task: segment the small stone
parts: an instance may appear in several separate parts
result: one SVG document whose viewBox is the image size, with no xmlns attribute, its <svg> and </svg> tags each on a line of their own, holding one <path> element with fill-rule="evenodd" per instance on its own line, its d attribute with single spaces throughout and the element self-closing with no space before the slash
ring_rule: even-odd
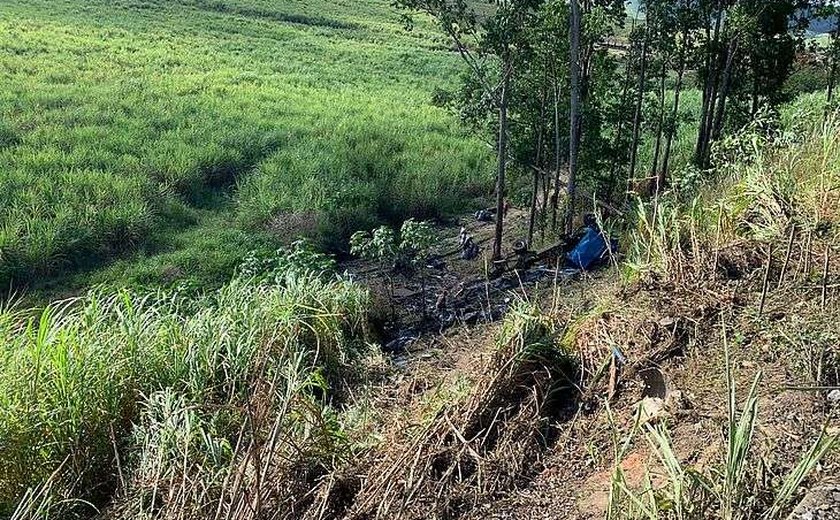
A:
<svg viewBox="0 0 840 520">
<path fill-rule="evenodd" d="M 675 318 L 670 317 L 666 317 L 659 320 L 658 325 L 663 328 L 673 326 L 676 322 Z"/>
<path fill-rule="evenodd" d="M 836 403 L 840 403 L 840 389 L 835 389 L 828 393 L 827 398 L 829 402 Z"/>
<path fill-rule="evenodd" d="M 637 405 L 641 410 L 640 413 L 640 423 L 645 424 L 649 423 L 653 424 L 669 416 L 669 414 L 665 408 L 665 403 L 663 399 L 654 397 L 646 397 L 640 401 Z"/>
<path fill-rule="evenodd" d="M 675 390 L 668 393 L 665 400 L 665 409 L 672 414 L 677 414 L 682 411 L 690 408 L 688 401 L 681 391 Z"/>
</svg>

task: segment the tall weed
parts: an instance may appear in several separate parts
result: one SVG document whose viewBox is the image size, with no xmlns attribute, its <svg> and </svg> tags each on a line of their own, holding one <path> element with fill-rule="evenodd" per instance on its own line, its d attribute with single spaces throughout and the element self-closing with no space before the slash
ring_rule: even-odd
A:
<svg viewBox="0 0 840 520">
<path fill-rule="evenodd" d="M 331 379 L 364 349 L 367 297 L 365 291 L 345 280 L 331 279 L 306 272 L 290 273 L 281 283 L 261 284 L 240 278 L 199 302 L 168 295 L 140 295 L 126 291 L 110 295 L 94 292 L 81 298 L 52 304 L 39 313 L 9 308 L 0 311 L 0 412 L 0 505 L 8 512 L 28 489 L 34 489 L 58 467 L 63 467 L 56 479 L 69 491 L 94 499 L 116 488 L 117 455 L 128 445 L 142 446 L 140 460 L 122 461 L 146 475 L 162 464 L 201 462 L 202 467 L 217 467 L 232 459 L 230 443 L 241 421 L 243 403 L 247 403 L 261 381 L 270 381 L 281 398 L 292 378 L 322 378 L 321 391 L 310 385 L 300 390 L 326 396 L 332 392 Z M 154 462 L 163 452 L 170 458 Z M 135 424 L 134 442 L 128 439 Z M 297 393 L 284 398 L 298 399 Z"/>
</svg>

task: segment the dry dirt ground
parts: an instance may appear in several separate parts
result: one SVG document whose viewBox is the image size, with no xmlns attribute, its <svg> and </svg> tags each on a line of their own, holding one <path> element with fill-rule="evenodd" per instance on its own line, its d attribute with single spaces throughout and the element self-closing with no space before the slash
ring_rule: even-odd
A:
<svg viewBox="0 0 840 520">
<path fill-rule="evenodd" d="M 804 275 L 802 284 L 776 267 L 766 268 L 759 255 L 722 253 L 714 261 L 727 265 L 725 276 L 713 272 L 680 285 L 644 276 L 629 283 L 611 266 L 570 278 L 558 274 L 556 262 L 543 262 L 541 274 L 515 285 L 486 290 L 479 307 L 507 306 L 518 298 L 533 302 L 551 320 L 555 341 L 576 356 L 579 368 L 562 403 L 542 406 L 549 398 L 540 394 L 543 378 L 512 376 L 499 367 L 501 323 L 490 312 L 467 324 L 457 318 L 449 327 L 420 317 L 418 280 L 394 276 L 389 282 L 377 268 L 358 262 L 345 265 L 350 273 L 372 286 L 387 314 L 395 309 L 401 325 L 386 330 L 393 370 L 370 392 L 371 428 L 378 440 L 373 447 L 315 491 L 306 518 L 592 519 L 605 517 L 614 467 L 619 463 L 630 485 L 641 485 L 648 470 L 657 483 L 657 463 L 644 439 L 634 443 L 624 460 L 615 461 L 614 444 L 631 430 L 643 399 L 661 404 L 651 421 L 667 427 L 681 463 L 699 469 L 719 463 L 725 448 L 727 409 L 724 344 L 729 347 L 739 403 L 743 402 L 754 376 L 760 374 L 756 456 L 762 460 L 762 480 L 776 481 L 814 441 L 823 426 L 838 431 L 838 405 L 827 398 L 828 391 L 810 388 L 837 380 L 836 351 L 825 351 L 825 345 L 837 347 L 840 294 L 828 293 L 824 302 L 821 290 Z M 433 273 L 427 283 L 426 306 L 431 310 L 443 289 L 455 293 L 459 285 L 485 275 L 493 226 L 468 218 L 440 229 L 442 252 L 457 250 L 457 232 L 463 224 L 483 246 L 481 258 L 469 262 L 445 255 L 446 268 Z M 816 487 L 840 475 L 836 449 L 814 471 L 804 487 Z M 522 236 L 527 222 L 524 212 L 512 210 L 505 249 Z M 471 438 L 466 432 L 486 418 L 488 410 L 497 414 Z M 498 381 L 509 376 L 514 390 L 499 390 Z M 447 302 L 450 307 L 470 302 Z M 392 283 L 395 297 L 387 296 Z"/>
</svg>

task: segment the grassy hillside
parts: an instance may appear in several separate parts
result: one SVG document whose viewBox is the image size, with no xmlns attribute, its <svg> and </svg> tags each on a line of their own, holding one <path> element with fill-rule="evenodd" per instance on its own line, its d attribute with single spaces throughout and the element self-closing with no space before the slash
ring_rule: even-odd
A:
<svg viewBox="0 0 840 520">
<path fill-rule="evenodd" d="M 840 473 L 840 402 L 828 392 L 840 385 L 840 255 L 840 114 L 825 112 L 822 93 L 804 94 L 777 113 L 759 112 L 747 126 L 716 141 L 709 171 L 690 167 L 701 93 L 687 82 L 674 143 L 672 182 L 656 196 L 629 197 L 620 214 L 597 215 L 603 229 L 621 244 L 595 271 L 569 272 L 563 248 L 551 248 L 533 265 L 521 256 L 510 271 L 492 276 L 488 244 L 495 225 L 468 216 L 436 227 L 434 254 L 446 259 L 431 272 L 415 247 L 391 248 L 388 231 L 377 233 L 383 256 L 341 263 L 309 245 L 282 246 L 302 234 L 339 248 L 349 233 L 377 222 L 458 212 L 490 192 L 493 151 L 461 129 L 453 116 L 428 104 L 434 87 L 451 87 L 461 69 L 458 58 L 422 19 L 414 32 L 405 32 L 387 0 L 0 0 L 0 288 L 35 287 L 52 303 L 0 298 L 0 520 L 80 519 L 171 520 L 514 518 L 785 519 L 807 486 Z M 633 187 L 643 188 L 653 160 L 655 115 L 646 111 Z M 505 249 L 525 234 L 527 209 L 513 207 L 506 218 Z M 482 247 L 483 256 L 468 262 L 452 254 L 459 229 Z M 404 231 L 400 242 L 426 242 Z"/>
<path fill-rule="evenodd" d="M 92 517 L 89 504 L 62 498 L 91 500 L 109 518 L 406 518 L 486 518 L 488 510 L 521 513 L 510 518 L 603 518 L 673 518 L 674 507 L 691 513 L 682 518 L 724 519 L 786 517 L 807 478 L 836 474 L 840 429 L 822 390 L 839 384 L 837 261 L 840 122 L 833 118 L 824 123 L 808 103 L 788 111 L 788 130 L 768 135 L 757 125 L 726 141 L 719 168 L 690 193 L 670 193 L 628 215 L 618 270 L 573 280 L 554 279 L 510 307 L 504 321 L 433 330 L 404 353 L 406 365 L 391 362 L 369 344 L 376 297 L 356 281 L 331 274 L 331 261 L 306 249 L 288 252 L 266 273 L 255 267 L 201 300 L 176 295 L 96 292 L 37 311 L 0 308 L 0 382 L 0 514 L 17 519 L 58 518 L 69 509 Z M 689 404 L 676 402 L 657 423 L 640 424 L 639 408 L 647 390 L 642 373 L 654 367 L 668 375 L 668 393 L 677 389 Z"/>
<path fill-rule="evenodd" d="M 428 26 L 406 34 L 386 0 L 353 2 L 240 0 L 5 1 L 0 9 L 0 192 L 0 284 L 40 282 L 69 267 L 99 265 L 104 260 L 138 251 L 132 261 L 92 280 L 157 281 L 180 277 L 213 279 L 230 270 L 247 248 L 270 245 L 299 231 L 338 241 L 351 230 L 382 219 L 453 211 L 470 198 L 484 194 L 491 174 L 490 153 L 459 130 L 452 117 L 428 105 L 430 91 L 458 75 L 458 59 L 443 47 L 429 44 Z"/>
</svg>

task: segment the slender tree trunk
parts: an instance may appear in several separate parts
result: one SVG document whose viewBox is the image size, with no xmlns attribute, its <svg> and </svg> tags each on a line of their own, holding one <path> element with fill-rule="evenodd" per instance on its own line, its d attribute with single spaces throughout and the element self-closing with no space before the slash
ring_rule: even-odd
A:
<svg viewBox="0 0 840 520">
<path fill-rule="evenodd" d="M 751 117 L 755 117 L 758 112 L 759 108 L 760 101 L 759 90 L 759 72 L 756 67 L 753 67 L 753 81 L 751 97 L 751 104 L 750 113 Z"/>
<path fill-rule="evenodd" d="M 528 241 L 529 245 L 533 242 L 533 238 L 536 224 L 536 218 L 538 210 L 538 196 L 540 189 L 540 177 L 539 162 L 537 159 L 533 174 L 533 188 L 530 212 L 528 234 Z M 541 140 L 541 135 L 539 139 Z"/>
<path fill-rule="evenodd" d="M 659 193 L 660 187 L 659 182 L 660 178 L 658 168 L 662 145 L 662 139 L 664 131 L 665 117 L 665 83 L 667 72 L 667 62 L 663 59 L 660 81 L 659 96 L 659 120 L 657 124 L 657 131 L 654 149 L 654 154 L 651 166 L 651 172 L 650 177 L 656 177 L 655 193 Z"/>
<path fill-rule="evenodd" d="M 628 176 L 628 183 L 627 192 L 630 192 L 630 184 L 635 174 L 640 134 L 643 98 L 644 94 L 648 46 L 647 28 L 643 42 L 642 51 L 640 62 L 640 68 L 634 112 L 634 116 L 632 138 L 630 153 L 630 162 Z"/>
<path fill-rule="evenodd" d="M 838 39 L 840 39 L 840 15 L 838 15 L 835 29 L 831 36 L 831 39 L 829 44 L 830 60 L 830 65 L 826 98 L 826 115 L 831 110 L 831 106 L 833 102 L 836 83 L 837 64 L 838 47 Z"/>
<path fill-rule="evenodd" d="M 590 43 L 583 52 L 580 59 L 579 73 L 580 91 L 580 103 L 581 107 L 586 106 L 590 94 L 592 57 L 595 51 L 594 44 Z M 579 142 L 581 138 L 580 133 L 578 136 Z"/>
<path fill-rule="evenodd" d="M 720 70 L 716 68 L 715 73 L 716 75 L 713 80 L 708 108 L 704 118 L 702 121 L 703 127 L 702 133 L 703 137 L 700 153 L 700 160 L 698 164 L 701 168 L 707 168 L 709 165 L 708 161 L 712 136 L 712 130 L 714 122 L 715 108 L 718 101 L 720 82 Z"/>
<path fill-rule="evenodd" d="M 610 182 L 607 193 L 606 200 L 611 201 L 614 194 L 615 186 L 619 183 L 618 168 L 618 162 L 619 158 L 618 153 L 623 133 L 625 120 L 622 113 L 620 111 L 615 137 L 613 141 L 613 146 L 612 157 L 610 165 Z M 631 77 L 631 69 L 628 56 L 622 88 L 622 93 L 620 99 L 620 105 L 622 112 L 628 102 L 629 88 Z M 631 27 L 631 35 L 635 28 L 638 16 L 638 11 Z"/>
<path fill-rule="evenodd" d="M 507 116 L 509 87 L 510 65 L 508 57 L 505 57 L 499 107 L 498 163 L 498 168 L 496 188 L 496 211 L 495 234 L 493 248 L 493 261 L 502 258 L 502 241 L 504 214 L 505 184 L 507 152 Z"/>
<path fill-rule="evenodd" d="M 707 28 L 708 51 L 705 59 L 707 75 L 704 90 L 697 144 L 695 150 L 695 164 L 699 167 L 706 167 L 705 157 L 710 134 L 712 114 L 714 110 L 719 72 L 719 42 L 722 19 L 722 13 L 718 12 L 715 21 L 714 31 L 711 36 Z"/>
<path fill-rule="evenodd" d="M 662 168 L 658 185 L 660 189 L 667 184 L 672 146 L 673 140 L 677 131 L 677 121 L 679 113 L 680 100 L 686 65 L 686 56 L 689 34 L 688 29 L 684 29 L 683 34 L 682 47 L 680 52 L 677 79 L 675 87 L 674 101 L 672 109 L 670 122 L 667 135 L 663 160 Z"/>
<path fill-rule="evenodd" d="M 712 43 L 711 32 L 707 22 L 705 31 L 706 35 L 706 39 L 707 51 L 704 57 L 704 69 L 706 73 L 706 77 L 704 83 L 702 95 L 702 101 L 698 127 L 697 138 L 695 146 L 694 159 L 694 163 L 699 166 L 700 164 L 702 143 L 704 139 L 705 122 L 707 115 L 711 92 L 711 79 L 712 73 L 711 47 Z"/>
<path fill-rule="evenodd" d="M 569 176 L 568 180 L 566 213 L 565 222 L 565 232 L 571 235 L 575 211 L 576 181 L 578 152 L 580 140 L 580 98 L 581 94 L 580 85 L 580 37 L 581 17 L 579 0 L 571 0 L 570 55 L 571 83 L 570 122 Z"/>
<path fill-rule="evenodd" d="M 561 163 L 560 136 L 559 96 L 559 85 L 555 78 L 554 101 L 554 169 L 555 176 L 554 181 L 554 188 L 552 198 L 552 229 L 556 231 L 557 227 L 557 219 L 560 190 L 560 167 Z"/>
<path fill-rule="evenodd" d="M 552 178 L 548 173 L 551 169 L 542 174 L 542 189 L 543 211 L 541 215 L 541 238 L 545 238 L 546 227 L 548 227 L 549 207 L 552 203 L 550 198 Z M 558 99 L 556 78 L 556 74 L 554 74 L 552 89 L 553 95 L 554 128 L 553 130 L 555 171 L 559 171 L 557 155 L 559 148 L 558 109 Z M 554 220 L 556 223 L 556 198 L 555 198 L 552 210 Z"/>
<path fill-rule="evenodd" d="M 543 81 L 543 90 L 541 100 L 540 115 L 538 119 L 538 127 L 536 143 L 536 147 L 534 163 L 536 167 L 534 169 L 533 188 L 530 213 L 528 235 L 528 244 L 531 245 L 533 239 L 536 221 L 538 201 L 538 196 L 540 189 L 540 174 L 543 131 L 543 122 L 545 114 L 546 97 L 545 90 L 545 81 Z"/>
<path fill-rule="evenodd" d="M 734 58 L 737 53 L 738 47 L 738 42 L 737 37 L 733 36 L 727 50 L 726 64 L 724 69 L 721 87 L 711 135 L 713 141 L 717 141 L 721 135 L 726 114 L 726 110 Z M 706 160 L 708 161 L 708 150 Z"/>
</svg>

